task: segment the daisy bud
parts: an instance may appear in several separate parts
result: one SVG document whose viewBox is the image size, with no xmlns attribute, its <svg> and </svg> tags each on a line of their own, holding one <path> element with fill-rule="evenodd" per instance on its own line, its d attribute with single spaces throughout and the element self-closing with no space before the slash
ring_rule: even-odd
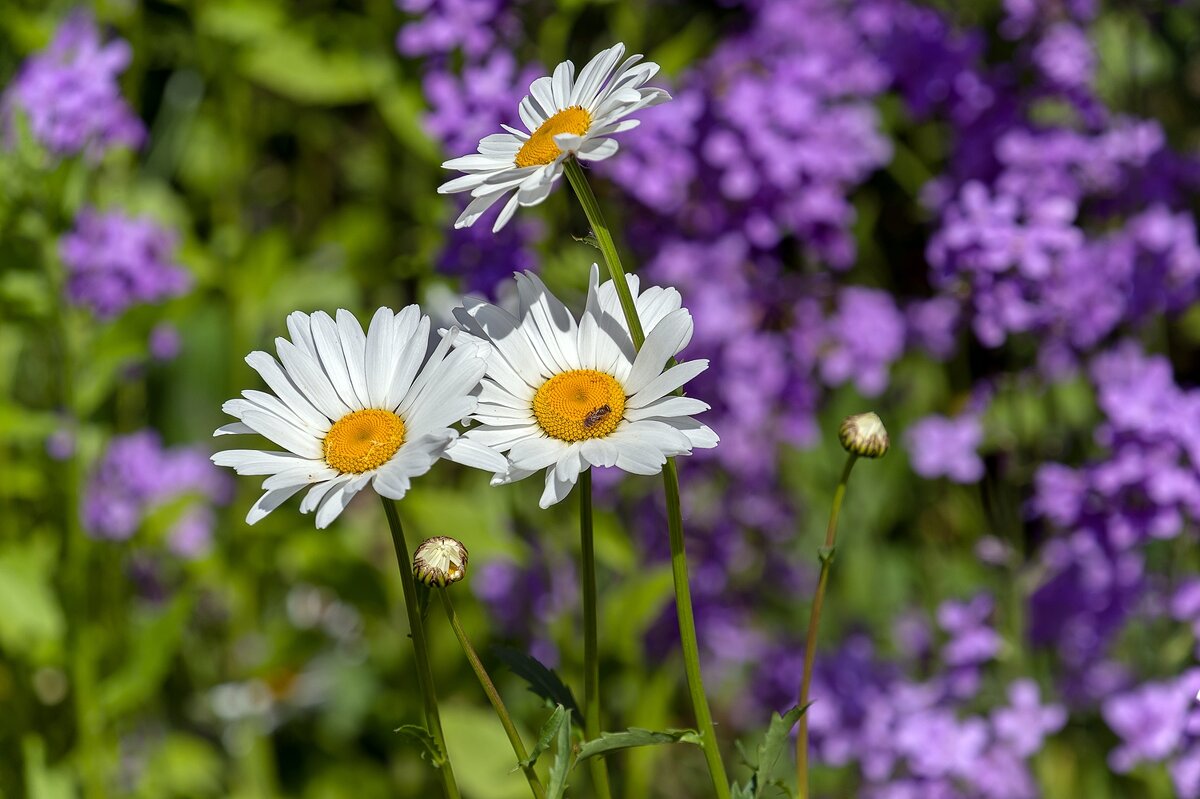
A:
<svg viewBox="0 0 1200 799">
<path fill-rule="evenodd" d="M 855 455 L 868 458 L 878 458 L 886 454 L 889 447 L 889 439 L 888 434 L 879 416 L 873 412 L 869 412 L 849 416 L 843 421 L 839 429 L 839 440 L 846 451 Z"/>
<path fill-rule="evenodd" d="M 462 580 L 465 576 L 468 559 L 468 551 L 462 543 L 453 538 L 444 536 L 437 536 L 425 540 L 418 547 L 414 555 L 413 568 L 414 577 L 429 586 L 444 586 Z"/>
</svg>

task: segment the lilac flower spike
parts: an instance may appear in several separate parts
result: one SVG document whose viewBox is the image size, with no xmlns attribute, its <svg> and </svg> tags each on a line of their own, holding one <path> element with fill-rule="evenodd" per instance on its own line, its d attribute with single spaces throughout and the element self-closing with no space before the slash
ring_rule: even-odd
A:
<svg viewBox="0 0 1200 799">
<path fill-rule="evenodd" d="M 87 13 L 78 12 L 65 19 L 46 49 L 27 60 L 0 102 L 0 118 L 6 127 L 10 125 L 13 112 L 18 110 L 27 115 L 32 134 L 49 151 L 61 157 L 82 153 L 97 159 L 113 146 L 140 147 L 145 137 L 144 127 L 122 97 L 117 79 L 130 62 L 132 53 L 128 43 L 119 39 L 103 44 L 94 21 Z"/>
<path fill-rule="evenodd" d="M 131 218 L 119 212 L 105 213 L 86 208 L 77 218 L 75 228 L 59 241 L 59 253 L 67 268 L 67 295 L 71 303 L 89 308 L 101 319 L 110 319 L 138 303 L 155 303 L 185 293 L 191 284 L 190 274 L 174 263 L 177 240 L 175 233 L 146 218 Z"/>
</svg>

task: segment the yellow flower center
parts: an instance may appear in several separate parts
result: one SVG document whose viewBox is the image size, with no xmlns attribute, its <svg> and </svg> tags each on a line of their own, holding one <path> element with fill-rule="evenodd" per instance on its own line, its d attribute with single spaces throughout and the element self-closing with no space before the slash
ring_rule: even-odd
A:
<svg viewBox="0 0 1200 799">
<path fill-rule="evenodd" d="M 540 427 L 551 437 L 570 442 L 607 436 L 613 432 L 622 419 L 626 400 L 624 389 L 616 379 L 605 373 L 587 369 L 581 369 L 560 373 L 550 378 L 537 391 L 533 400 L 533 412 Z"/>
<path fill-rule="evenodd" d="M 583 135 L 590 128 L 591 116 L 585 109 L 579 106 L 571 106 L 558 112 L 541 124 L 538 128 L 522 146 L 515 158 L 515 164 L 519 167 L 525 167 L 548 164 L 554 161 L 562 152 L 554 140 L 554 136 L 565 133 Z"/>
<path fill-rule="evenodd" d="M 389 411 L 378 409 L 366 409 L 352 412 L 334 423 L 323 440 L 324 459 L 329 466 L 345 474 L 360 474 L 379 467 L 388 461 L 404 443 L 406 431 L 404 423 L 398 415 Z"/>
</svg>

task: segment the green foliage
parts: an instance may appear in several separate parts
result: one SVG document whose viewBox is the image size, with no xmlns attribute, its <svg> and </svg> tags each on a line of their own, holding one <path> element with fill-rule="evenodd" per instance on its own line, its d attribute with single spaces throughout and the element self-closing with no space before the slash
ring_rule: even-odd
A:
<svg viewBox="0 0 1200 799">
<path fill-rule="evenodd" d="M 774 778 L 775 769 L 781 755 L 790 743 L 789 734 L 807 708 L 798 706 L 791 709 L 784 714 L 773 713 L 763 739 L 757 748 L 752 762 L 742 753 L 753 773 L 751 778 L 746 784 L 734 784 L 731 788 L 734 799 L 762 799 L 767 796 L 767 789 L 773 787 L 789 795 L 786 785 Z"/>
<path fill-rule="evenodd" d="M 602 732 L 599 738 L 584 742 L 578 749 L 576 764 L 593 757 L 605 756 L 613 752 L 639 747 L 676 743 L 700 744 L 700 734 L 694 730 L 679 730 L 655 731 L 638 728 L 632 728 L 620 732 Z"/>
<path fill-rule="evenodd" d="M 529 766 L 535 764 L 543 753 L 548 750 L 552 742 L 557 740 L 561 727 L 570 726 L 569 715 L 565 707 L 560 704 L 555 706 L 554 710 L 543 726 L 534 745 L 530 750 L 527 759 L 521 762 L 521 766 Z"/>
<path fill-rule="evenodd" d="M 561 799 L 565 793 L 573 756 L 571 741 L 571 725 L 561 722 L 558 727 L 555 756 L 550 771 L 547 787 L 547 799 Z M 562 704 L 557 707 L 562 708 Z"/>
<path fill-rule="evenodd" d="M 567 708 L 578 725 L 583 727 L 583 715 L 570 690 L 558 675 L 531 655 L 506 647 L 498 647 L 493 652 L 494 656 L 503 663 L 516 675 L 525 680 L 530 691 L 553 704 Z"/>
<path fill-rule="evenodd" d="M 20 657 L 30 662 L 45 662 L 59 653 L 65 629 L 65 620 L 52 581 L 58 554 L 55 546 L 46 537 L 23 543 L 11 543 L 0 550 L 0 609 L 0 649 L 12 656 Z"/>
<path fill-rule="evenodd" d="M 428 761 L 433 767 L 438 768 L 444 761 L 444 756 L 437 742 L 426 727 L 418 725 L 405 724 L 395 730 L 405 742 L 418 747 L 421 751 L 421 758 Z"/>
</svg>

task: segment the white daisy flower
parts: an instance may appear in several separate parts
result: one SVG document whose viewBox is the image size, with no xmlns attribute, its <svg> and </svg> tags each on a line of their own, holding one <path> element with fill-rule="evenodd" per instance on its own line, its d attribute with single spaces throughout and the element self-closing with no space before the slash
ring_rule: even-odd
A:
<svg viewBox="0 0 1200 799">
<path fill-rule="evenodd" d="M 560 62 L 552 77 L 542 77 L 531 83 L 530 94 L 519 103 L 519 116 L 529 132 L 503 125 L 506 132 L 489 135 L 480 142 L 477 153 L 445 162 L 442 167 L 468 173 L 439 187 L 439 194 L 470 192 L 472 200 L 454 224 L 456 228 L 471 226 L 484 212 L 504 196 L 512 193 L 492 228 L 498 232 L 510 219 L 518 206 L 541 204 L 563 172 L 563 160 L 571 154 L 583 161 L 601 161 L 618 152 L 617 142 L 608 136 L 635 128 L 640 121 L 624 118 L 638 110 L 667 101 L 671 96 L 661 88 L 643 87 L 660 69 L 654 62 L 639 63 L 642 56 L 634 54 L 618 65 L 626 47 L 619 43 L 592 58 L 575 81 L 573 62 Z"/>
<path fill-rule="evenodd" d="M 468 429 L 463 438 L 508 454 L 508 468 L 495 474 L 492 485 L 514 482 L 545 468 L 545 489 L 539 503 L 544 509 L 566 497 L 581 472 L 592 466 L 616 466 L 633 474 L 658 474 L 668 457 L 689 454 L 693 448 L 712 448 L 720 440 L 711 429 L 691 417 L 710 408 L 700 400 L 671 394 L 708 367 L 705 359 L 665 366 L 690 340 L 694 325 L 676 290 L 652 287 L 639 294 L 636 275 L 627 277 L 646 336 L 643 347 L 636 352 L 612 281 L 598 284 L 598 266 L 592 266 L 585 312 L 578 323 L 566 307 L 532 273 L 516 274 L 520 308 L 517 316 L 481 300 L 469 300 L 454 313 L 466 336 L 491 344 L 478 407 L 471 418 L 480 424 Z"/>
<path fill-rule="evenodd" d="M 220 427 L 213 435 L 258 433 L 286 451 L 226 450 L 213 455 L 213 463 L 233 468 L 238 474 L 265 475 L 264 494 L 251 509 L 245 521 L 252 525 L 304 488 L 311 487 L 299 506 L 302 513 L 316 510 L 316 526 L 323 529 L 337 517 L 357 492 L 369 484 L 382 496 L 399 500 L 407 492 L 411 479 L 427 472 L 441 456 L 484 469 L 503 469 L 505 459 L 479 445 L 461 441 L 451 425 L 466 418 L 477 407 L 474 393 L 486 368 L 486 347 L 477 344 L 450 349 L 461 331 L 450 329 L 427 359 L 430 322 L 414 304 L 395 314 L 389 307 L 377 310 L 366 334 L 350 312 L 337 310 L 336 321 L 325 313 L 292 313 L 286 320 L 292 339 L 276 338 L 276 349 L 282 365 L 266 352 L 254 351 L 245 360 L 260 374 L 273 393 L 249 389 L 223 405 L 223 410 L 240 421 Z"/>
</svg>

